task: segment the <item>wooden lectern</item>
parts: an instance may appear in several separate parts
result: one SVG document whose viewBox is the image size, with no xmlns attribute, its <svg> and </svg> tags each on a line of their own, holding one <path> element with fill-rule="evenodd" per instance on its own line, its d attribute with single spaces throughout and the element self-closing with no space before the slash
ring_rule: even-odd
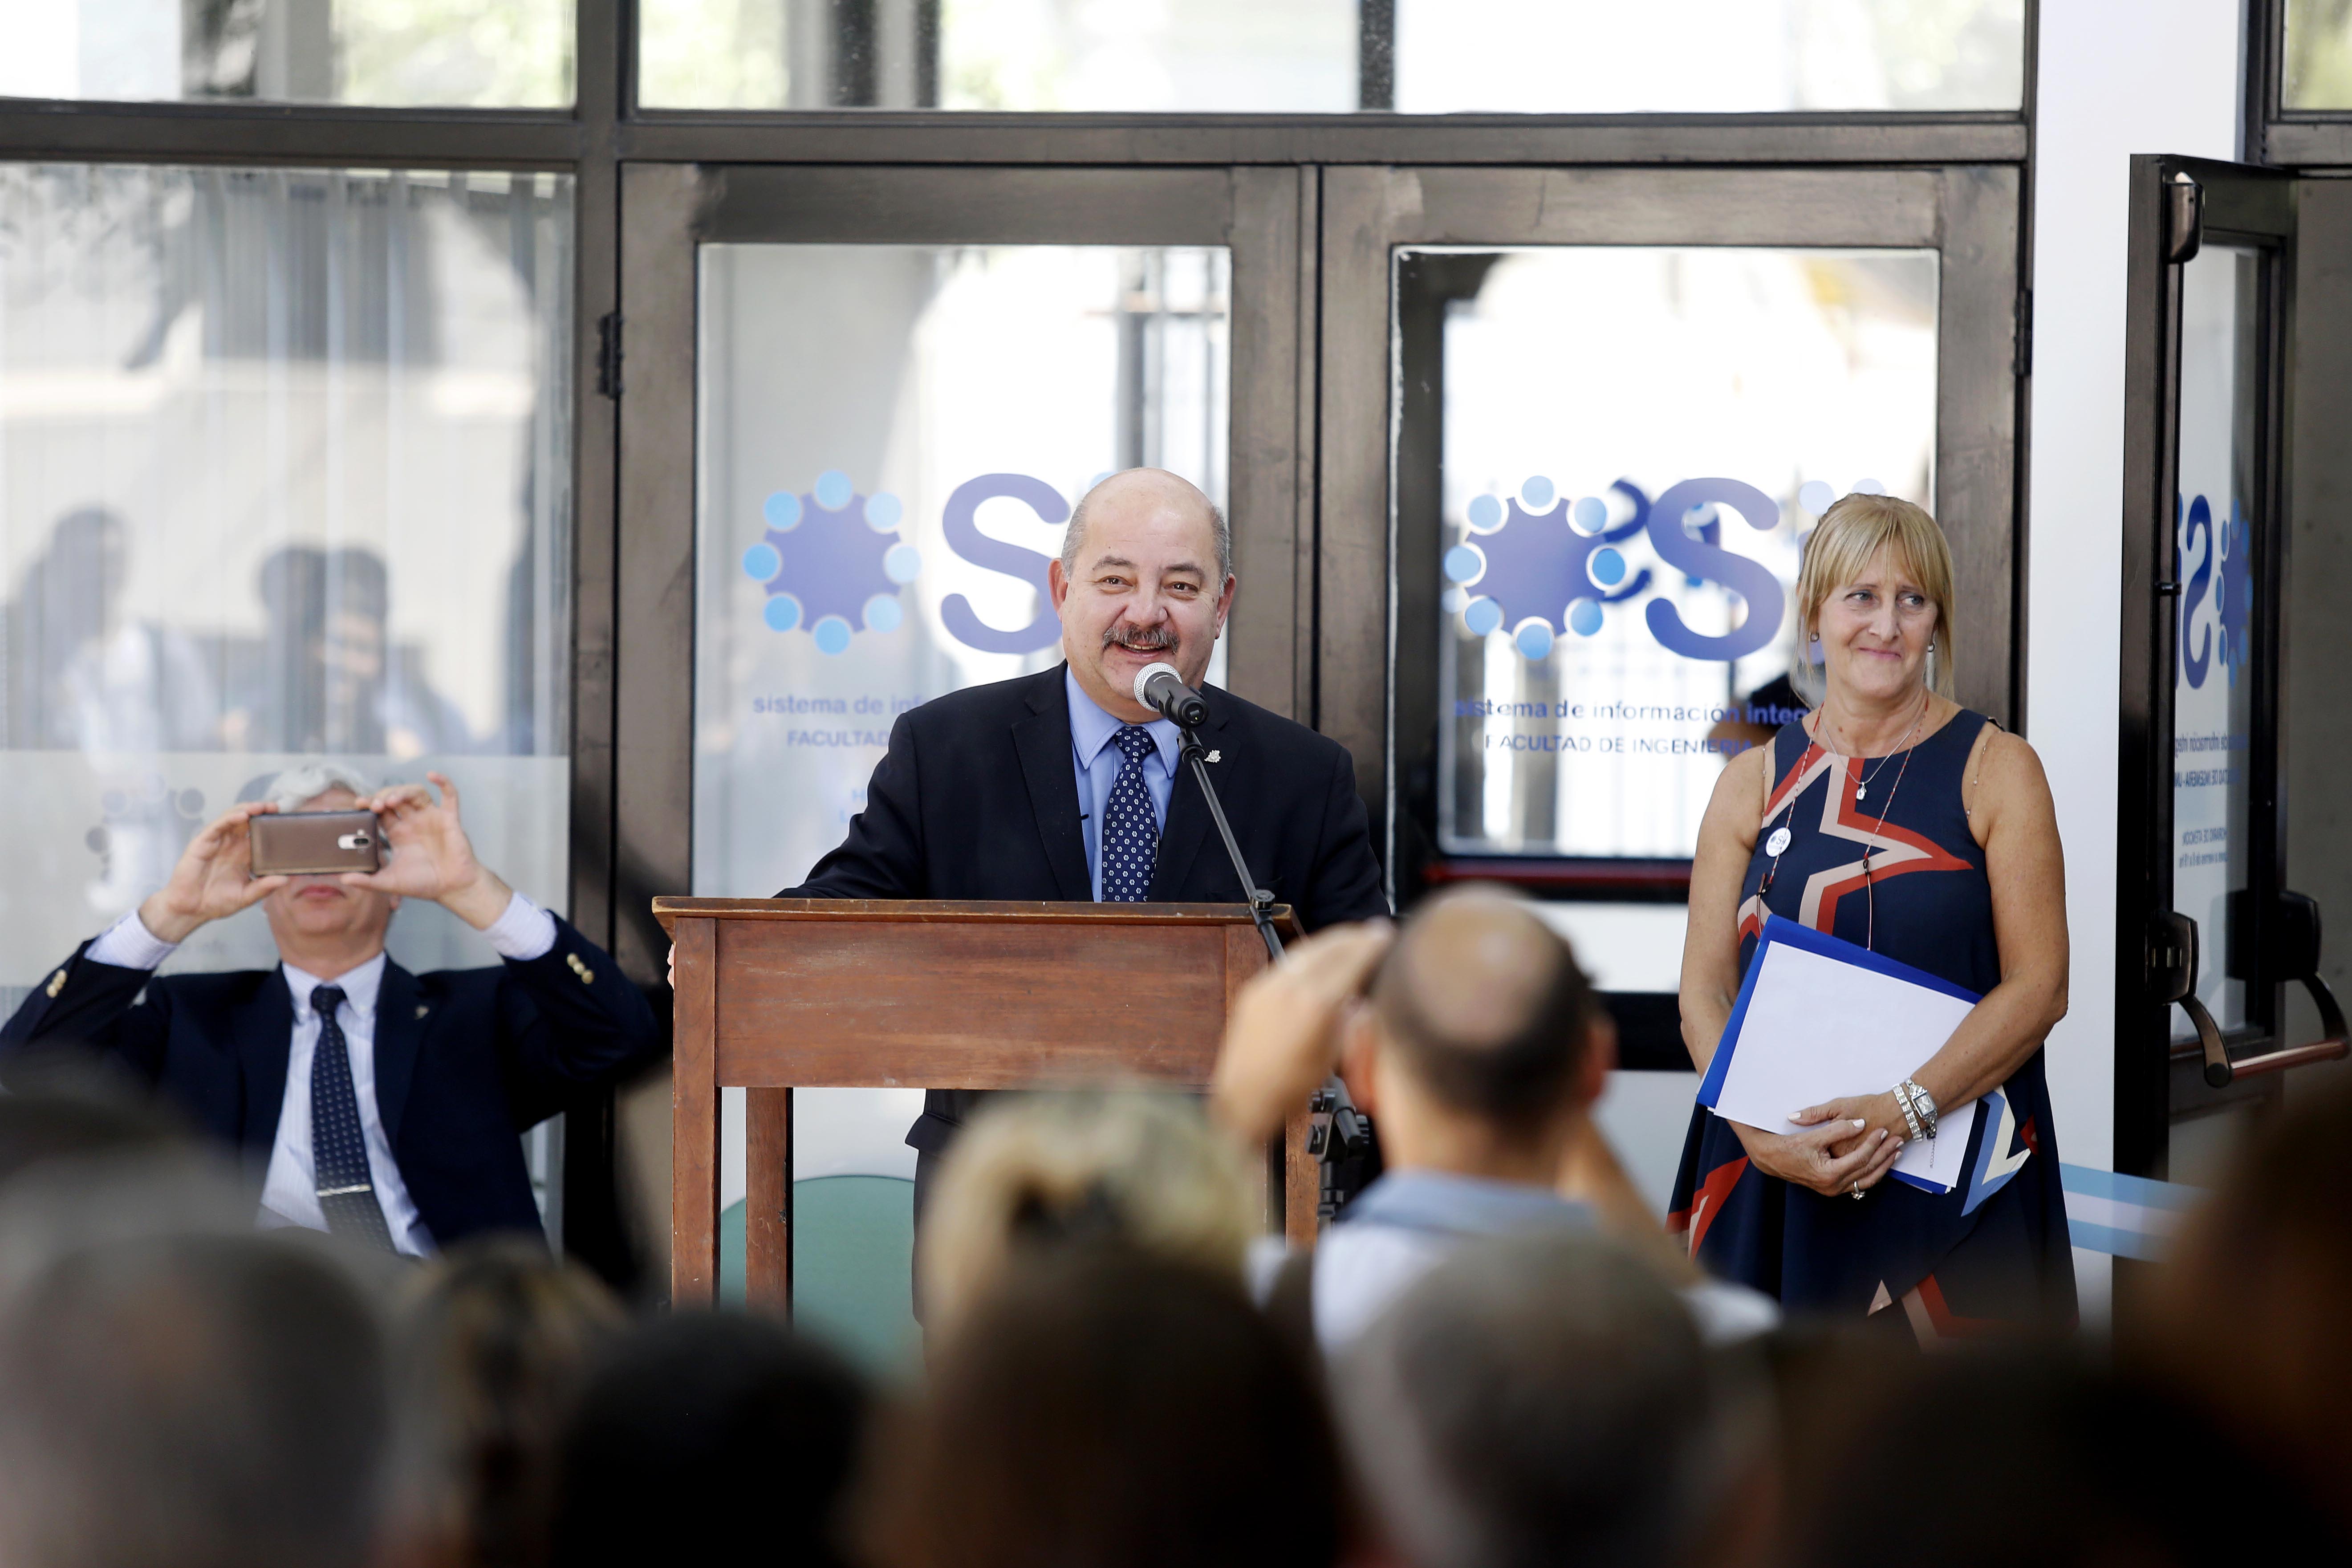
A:
<svg viewBox="0 0 2352 1568">
<path fill-rule="evenodd" d="M 657 898 L 653 910 L 676 943 L 672 1304 L 711 1302 L 718 1284 L 719 1089 L 748 1089 L 747 1302 L 785 1309 L 791 1297 L 791 1088 L 801 1087 L 1014 1088 L 1129 1079 L 1193 1091 L 1206 1088 L 1232 998 L 1269 960 L 1244 905 Z M 1312 1243 L 1320 1173 L 1304 1148 L 1307 1113 L 1302 1106 L 1285 1140 L 1279 1205 L 1284 1228 L 1297 1244 Z M 1276 918 L 1286 938 L 1296 931 L 1286 908 Z"/>
</svg>

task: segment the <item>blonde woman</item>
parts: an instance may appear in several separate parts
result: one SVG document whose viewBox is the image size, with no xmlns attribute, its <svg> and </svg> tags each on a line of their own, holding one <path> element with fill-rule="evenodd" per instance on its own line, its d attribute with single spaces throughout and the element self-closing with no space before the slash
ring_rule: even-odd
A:
<svg viewBox="0 0 2352 1568">
<path fill-rule="evenodd" d="M 1710 1271 L 1775 1295 L 1790 1311 L 1880 1320 L 1927 1341 L 1979 1332 L 1990 1324 L 2072 1320 L 2075 1289 L 2041 1047 L 2066 1007 L 2068 963 L 2063 858 L 2050 791 L 2032 747 L 1954 701 L 1953 572 L 1947 540 L 1925 510 L 1892 497 L 1851 494 L 1832 506 L 1808 542 L 1797 590 L 1798 647 L 1819 639 L 1819 704 L 1725 768 L 1705 817 L 1695 860 L 1680 997 L 1685 1043 L 1702 1073 L 1717 1049 L 1768 912 L 1835 935 L 1982 995 L 1948 1041 L 1898 1085 L 1800 1110 L 1790 1136 L 1695 1112 L 1668 1223 Z M 1940 1195 L 1887 1176 L 1900 1148 L 1972 1101 L 1981 1101 L 1955 1188 Z M 1822 1031 L 1870 1027 L 1868 1018 L 1822 1018 Z"/>
<path fill-rule="evenodd" d="M 989 1107 L 950 1153 L 919 1240 L 919 1292 L 927 1333 L 942 1333 L 1023 1264 L 1069 1249 L 1106 1246 L 1179 1262 L 1242 1282 L 1246 1251 L 1260 1226 L 1264 1198 L 1244 1156 L 1182 1097 L 1138 1089 L 1024 1095 Z"/>
</svg>

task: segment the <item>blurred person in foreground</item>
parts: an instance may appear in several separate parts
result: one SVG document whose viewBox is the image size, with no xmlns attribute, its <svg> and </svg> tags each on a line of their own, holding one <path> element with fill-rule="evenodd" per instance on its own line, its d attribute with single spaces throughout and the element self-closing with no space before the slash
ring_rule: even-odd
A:
<svg viewBox="0 0 2352 1568">
<path fill-rule="evenodd" d="M 1462 888 L 1425 900 L 1393 934 L 1386 925 L 1360 925 L 1310 940 L 1252 982 L 1236 1002 L 1214 1074 L 1212 1110 L 1248 1148 L 1261 1146 L 1337 1064 L 1355 1102 L 1379 1122 L 1385 1173 L 1351 1203 L 1310 1253 L 1294 1254 L 1260 1282 L 1278 1320 L 1311 1322 L 1314 1341 L 1329 1353 L 1354 1341 L 1393 1300 L 1465 1242 L 1476 1238 L 1618 1228 L 1678 1279 L 1709 1338 L 1735 1340 L 1768 1330 L 1778 1314 L 1757 1292 L 1710 1283 L 1656 1241 L 1655 1221 L 1632 1194 L 1590 1114 L 1614 1061 L 1614 1033 L 1567 944 L 1517 896 L 1496 888 Z"/>
<path fill-rule="evenodd" d="M 206 1134 L 238 1151 L 261 1185 L 260 1223 L 335 1231 L 384 1250 L 418 1256 L 482 1231 L 541 1229 L 518 1135 L 657 1051 L 659 1032 L 644 997 L 598 946 L 513 889 L 476 858 L 449 780 L 373 790 L 346 769 L 313 763 L 278 774 L 263 801 L 237 805 L 193 838 L 165 886 L 48 974 L 0 1031 L 0 1066 L 37 1044 L 82 1043 L 158 1090 Z M 375 873 L 252 877 L 249 821 L 264 813 L 366 809 L 376 812 L 391 853 Z M 499 968 L 412 974 L 387 958 L 384 935 L 404 897 L 436 900 L 483 934 L 505 962 Z M 273 970 L 157 976 L 154 972 L 197 928 L 261 902 L 282 962 Z"/>
<path fill-rule="evenodd" d="M 1111 1244 L 1035 1257 L 1003 1274 L 935 1347 L 929 1390 L 883 1447 L 866 1512 L 871 1560 L 881 1568 L 1315 1568 L 1344 1560 L 1353 1545 L 1336 1445 L 1309 1372 L 1231 1279 Z"/>
<path fill-rule="evenodd" d="M 87 1248 L 61 1258 L 23 1289 L 0 1322 L 0 1560 L 13 1568 L 360 1568 L 370 1560 L 383 1437 L 383 1371 L 379 1328 L 359 1289 L 313 1246 L 251 1234 L 152 1238 Z"/>
<path fill-rule="evenodd" d="M 1847 1383 L 1824 1395 L 1839 1414 L 1819 1445 L 1789 1455 L 1797 1468 L 1784 1539 L 1785 1561 L 1810 1568 L 1878 1568 L 1893 1560 L 1907 1568 L 2231 1568 L 2260 1561 L 2347 1562 L 2352 1545 L 2283 1472 L 2175 1400 L 2042 1347 L 1979 1345 L 1933 1358 L 1913 1357 L 1905 1373 L 1874 1385 Z"/>
<path fill-rule="evenodd" d="M 2255 1131 L 2211 1196 L 2188 1221 L 2156 1278 L 2149 1311 L 2124 1318 L 2130 1360 L 2196 1402 L 2264 1462 L 2306 1484 L 2352 1531 L 2352 1426 L 2345 1414 L 2352 1391 L 2352 1331 L 2347 1331 L 2346 1304 L 2352 1300 L 2352 1232 L 2340 1199 L 2352 1175 L 2352 1084 L 2340 1082 L 2297 1095 L 2277 1119 Z"/>
<path fill-rule="evenodd" d="M 550 1560 L 562 1439 L 594 1360 L 626 1326 L 620 1303 L 591 1275 L 522 1237 L 497 1237 L 469 1242 L 439 1259 L 404 1310 L 393 1344 L 394 1458 L 388 1562 L 395 1568 L 540 1568 Z"/>
<path fill-rule="evenodd" d="M 1586 1568 L 1650 1568 L 1724 1558 L 1723 1546 L 1758 1521 L 1724 1518 L 1724 1494 L 1753 1468 L 1756 1423 L 1742 1424 L 1734 1366 L 1710 1364 L 1691 1318 L 1650 1263 L 1622 1244 L 1591 1235 L 1541 1234 L 1463 1245 L 1334 1362 L 1331 1387 L 1349 1450 L 1389 1544 L 1412 1568 L 1532 1568 L 1561 1563 Z"/>
<path fill-rule="evenodd" d="M 1792 1133 L 1744 1126 L 1694 1106 L 1669 1222 L 1709 1270 L 1776 1297 L 1790 1310 L 1877 1321 L 1926 1345 L 2000 1325 L 2071 1325 L 2075 1285 L 2042 1045 L 2066 1009 L 2068 970 L 2063 861 L 2051 792 L 2032 747 L 1951 700 L 1957 592 L 1948 545 L 1932 517 L 1907 500 L 1857 492 L 1834 502 L 1807 540 L 1796 593 L 1798 645 L 1819 641 L 1824 689 L 1817 708 L 1726 765 L 1699 830 L 1680 990 L 1683 1029 L 1695 1066 L 1705 1074 L 1723 1037 L 1768 915 L 1826 932 L 1981 996 L 1946 1044 L 1886 1090 L 1791 1110 Z M 1886 1177 L 1904 1145 L 1976 1100 L 1983 1105 L 1954 1168 L 1968 1173 L 1941 1194 Z M 1823 1017 L 1822 1031 L 1870 1029 L 1869 1018 Z"/>
<path fill-rule="evenodd" d="M 1264 1194 L 1244 1155 L 1182 1096 L 1140 1090 L 1000 1097 L 992 1101 L 947 1158 L 920 1246 L 924 1321 L 933 1335 L 947 1330 L 1009 1270 L 1066 1247 L 1113 1244 L 1241 1281 L 1249 1244 L 1262 1227 Z"/>
<path fill-rule="evenodd" d="M 649 1564 L 731 1563 L 750 1559 L 784 1568 L 840 1568 L 855 1560 L 847 1548 L 846 1500 L 864 1443 L 868 1398 L 857 1379 L 832 1355 L 770 1319 L 740 1313 L 694 1311 L 660 1319 L 633 1331 L 606 1355 L 583 1395 L 565 1439 L 552 1563 L 560 1568 L 648 1568 Z"/>
</svg>

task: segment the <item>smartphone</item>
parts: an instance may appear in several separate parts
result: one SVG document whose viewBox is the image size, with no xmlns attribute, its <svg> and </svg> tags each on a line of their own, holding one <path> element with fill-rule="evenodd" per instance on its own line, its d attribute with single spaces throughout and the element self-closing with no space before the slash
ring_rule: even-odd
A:
<svg viewBox="0 0 2352 1568">
<path fill-rule="evenodd" d="M 382 831 L 375 814 L 366 810 L 264 814 L 250 818 L 251 876 L 372 872 L 381 866 Z"/>
</svg>

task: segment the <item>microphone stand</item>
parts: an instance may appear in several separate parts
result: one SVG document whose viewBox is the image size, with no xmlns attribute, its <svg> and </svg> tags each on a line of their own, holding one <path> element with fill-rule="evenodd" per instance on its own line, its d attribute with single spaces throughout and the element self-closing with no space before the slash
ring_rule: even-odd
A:
<svg viewBox="0 0 2352 1568">
<path fill-rule="evenodd" d="M 1279 962 L 1285 951 L 1269 918 L 1274 895 L 1256 885 L 1224 813 L 1206 766 L 1206 754 L 1192 727 L 1179 725 L 1182 739 L 1181 754 L 1189 762 L 1248 900 L 1251 915 L 1272 961 Z"/>
</svg>

